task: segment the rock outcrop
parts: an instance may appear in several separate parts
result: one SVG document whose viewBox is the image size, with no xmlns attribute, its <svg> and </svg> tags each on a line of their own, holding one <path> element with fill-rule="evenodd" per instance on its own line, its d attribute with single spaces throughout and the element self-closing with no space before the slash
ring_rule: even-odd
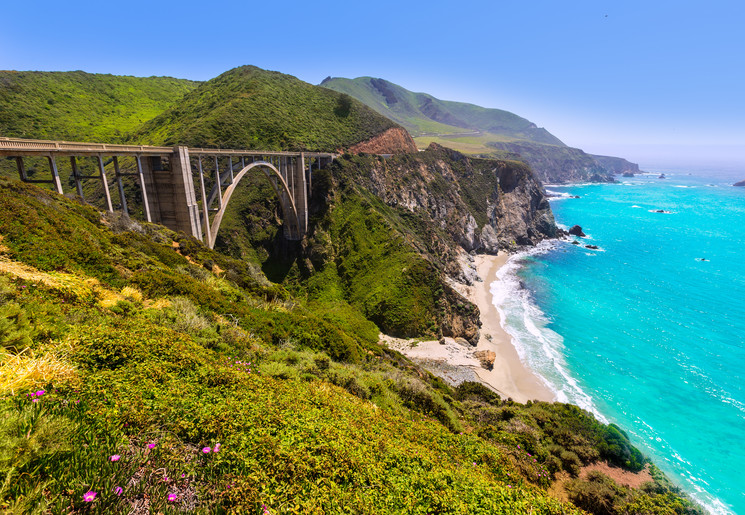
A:
<svg viewBox="0 0 745 515">
<path fill-rule="evenodd" d="M 733 186 L 740 187 L 745 187 L 745 180 L 741 181 L 740 181 L 734 184 L 733 185 Z"/>
<path fill-rule="evenodd" d="M 568 234 L 580 237 L 585 237 L 586 235 L 583 231 L 581 226 L 577 225 L 575 225 L 568 230 Z"/>
<path fill-rule="evenodd" d="M 394 127 L 388 129 L 382 133 L 377 135 L 370 139 L 359 143 L 349 148 L 349 152 L 356 154 L 362 153 L 383 154 L 394 154 L 410 152 L 417 152 L 416 144 L 410 135 L 405 129 L 398 127 Z"/>
<path fill-rule="evenodd" d="M 474 352 L 474 357 L 480 361 L 482 367 L 488 370 L 493 370 L 494 362 L 496 358 L 496 353 L 492 351 L 486 350 Z"/>
<path fill-rule="evenodd" d="M 500 249 L 508 249 L 535 244 L 543 239 L 555 237 L 557 230 L 547 197 L 540 183 L 529 168 L 519 163 L 473 158 L 433 143 L 426 151 L 405 157 L 380 160 L 371 164 L 367 177 L 362 177 L 362 184 L 389 205 L 405 209 L 435 223 L 466 251 L 496 253 Z"/>
</svg>

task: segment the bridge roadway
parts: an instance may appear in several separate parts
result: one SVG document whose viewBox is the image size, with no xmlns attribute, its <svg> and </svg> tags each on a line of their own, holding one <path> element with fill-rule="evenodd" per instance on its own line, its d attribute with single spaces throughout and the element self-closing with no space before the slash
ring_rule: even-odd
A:
<svg viewBox="0 0 745 515">
<path fill-rule="evenodd" d="M 108 211 L 114 212 L 106 166 L 112 163 L 122 212 L 129 214 L 122 177 L 136 175 L 142 198 L 146 221 L 162 224 L 176 231 L 182 231 L 199 239 L 213 248 L 220 225 L 230 199 L 241 179 L 254 168 L 260 170 L 269 181 L 278 197 L 283 214 L 285 237 L 290 240 L 301 240 L 307 229 L 309 200 L 311 188 L 312 171 L 331 162 L 337 156 L 331 153 L 191 148 L 185 146 L 165 147 L 37 140 L 0 137 L 0 156 L 15 157 L 20 179 L 25 182 L 51 184 L 57 193 L 64 194 L 57 159 L 64 156 L 70 159 L 71 174 L 78 196 L 84 201 L 83 180 L 93 179 L 100 180 Z M 23 157 L 42 157 L 48 160 L 50 179 L 29 178 Z M 78 158 L 94 158 L 98 175 L 82 175 Z M 122 172 L 118 158 L 126 156 L 134 158 L 136 172 Z M 204 184 L 207 177 L 204 160 L 213 168 L 212 186 L 208 192 Z M 195 185 L 199 188 L 200 197 L 198 202 Z M 220 169 L 220 159 L 227 164 Z M 192 164 L 198 170 L 195 176 Z"/>
</svg>

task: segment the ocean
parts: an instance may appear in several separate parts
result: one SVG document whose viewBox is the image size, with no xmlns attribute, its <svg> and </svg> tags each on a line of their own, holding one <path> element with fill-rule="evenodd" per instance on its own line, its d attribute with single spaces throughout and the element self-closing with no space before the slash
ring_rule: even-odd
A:
<svg viewBox="0 0 745 515">
<path fill-rule="evenodd" d="M 741 176 L 713 171 L 660 171 L 621 180 L 618 184 L 547 186 L 556 195 L 551 204 L 558 224 L 566 228 L 578 223 L 587 235 L 578 246 L 567 242 L 549 242 L 512 258 L 499 272 L 500 281 L 491 284 L 495 303 L 522 359 L 546 381 L 561 401 L 574 403 L 594 413 L 601 421 L 619 423 L 634 443 L 679 486 L 712 513 L 745 513 L 745 202 L 745 188 L 731 187 L 734 181 L 745 179 L 745 167 Z M 596 244 L 597 251 L 584 247 Z"/>
</svg>

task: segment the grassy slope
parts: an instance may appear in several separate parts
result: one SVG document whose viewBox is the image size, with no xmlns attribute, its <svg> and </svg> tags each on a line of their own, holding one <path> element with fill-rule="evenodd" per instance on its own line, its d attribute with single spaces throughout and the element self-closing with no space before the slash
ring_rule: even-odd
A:
<svg viewBox="0 0 745 515">
<path fill-rule="evenodd" d="M 158 144 L 172 144 L 178 142 L 186 145 L 231 148 L 258 148 L 270 150 L 308 150 L 331 151 L 366 140 L 396 125 L 349 96 L 308 84 L 294 77 L 249 66 L 243 66 L 229 71 L 205 83 L 184 98 L 180 104 L 147 123 L 136 136 L 139 141 Z"/>
<path fill-rule="evenodd" d="M 320 85 L 334 90 L 346 93 L 360 100 L 382 114 L 398 122 L 417 136 L 433 133 L 438 134 L 457 134 L 476 130 L 488 133 L 493 137 L 524 140 L 553 145 L 564 145 L 559 140 L 543 129 L 538 129 L 533 123 L 510 112 L 498 109 L 490 109 L 466 103 L 440 100 L 425 93 L 415 93 L 385 80 L 368 77 L 362 77 L 354 79 L 335 78 L 326 80 Z"/>
<path fill-rule="evenodd" d="M 476 384 L 453 390 L 361 333 L 350 332 L 316 315 L 280 287 L 268 285 L 248 266 L 156 226 L 142 227 L 111 219 L 120 232 L 111 232 L 95 211 L 28 185 L 0 179 L 0 357 L 0 475 L 0 508 L 17 513 L 82 510 L 124 514 L 137 505 L 164 512 L 179 509 L 208 513 L 225 511 L 291 513 L 579 513 L 575 508 L 550 498 L 546 492 L 553 475 L 563 469 L 576 475 L 580 464 L 603 458 L 637 469 L 639 455 L 617 429 L 600 425 L 576 407 L 558 404 L 505 402 Z M 606 485 L 617 508 L 658 506 L 644 512 L 685 513 L 688 506 L 662 483 L 641 492 Z M 579 481 L 579 499 L 597 486 Z M 97 491 L 96 501 L 86 505 L 83 493 Z"/>
<path fill-rule="evenodd" d="M 188 80 L 165 77 L 153 77 L 145 78 L 85 73 L 81 71 L 69 72 L 30 72 L 0 71 L 0 136 L 45 139 L 83 140 L 102 142 L 119 142 L 127 139 L 128 135 L 145 122 L 159 114 L 179 101 L 183 95 L 195 88 L 198 84 Z"/>
</svg>

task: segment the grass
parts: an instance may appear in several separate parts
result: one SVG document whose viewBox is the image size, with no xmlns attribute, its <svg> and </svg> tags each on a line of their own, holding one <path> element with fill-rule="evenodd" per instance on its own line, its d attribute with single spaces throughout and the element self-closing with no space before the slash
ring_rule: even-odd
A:
<svg viewBox="0 0 745 515">
<path fill-rule="evenodd" d="M 134 137 L 137 141 L 154 144 L 172 145 L 176 143 L 199 147 L 238 148 L 273 150 L 301 150 L 334 151 L 368 139 L 396 125 L 358 101 L 346 95 L 308 84 L 288 75 L 267 71 L 251 66 L 243 66 L 229 71 L 203 84 L 187 95 L 179 104 L 146 123 Z"/>
<path fill-rule="evenodd" d="M 69 72 L 32 72 L 0 71 L 0 135 L 8 137 L 94 141 L 108 143 L 122 142 L 142 124 L 178 102 L 184 94 L 194 89 L 198 83 L 192 81 L 167 77 L 153 77 L 145 78 L 86 73 L 81 71 Z"/>
<path fill-rule="evenodd" d="M 81 207 L 34 187 L 0 183 L 0 206 L 9 211 L 19 198 L 29 204 L 45 198 L 18 218 L 0 220 L 6 262 L 18 263 L 0 272 L 0 296 L 8 308 L 0 314 L 0 334 L 30 339 L 24 349 L 4 345 L 2 367 L 19 376 L 4 374 L 0 411 L 0 507 L 7 513 L 78 512 L 126 513 L 144 504 L 157 511 L 284 513 L 398 512 L 403 513 L 580 513 L 576 507 L 549 497 L 547 490 L 555 473 L 598 459 L 623 458 L 632 448 L 623 434 L 602 425 L 576 407 L 561 404 L 505 402 L 479 384 L 453 389 L 375 341 L 375 329 L 350 302 L 336 311 L 310 310 L 315 305 L 329 310 L 344 288 L 341 277 L 306 300 L 252 277 L 246 265 L 160 228 L 147 233 L 113 233 Z M 99 286 L 122 297 L 115 304 L 102 303 L 44 280 L 46 264 L 86 285 L 96 276 Z M 64 259 L 57 247 L 65 248 L 67 233 L 60 233 L 56 220 L 64 220 L 72 231 L 86 229 L 92 246 L 108 249 L 107 255 L 81 265 L 75 253 Z M 671 506 L 691 507 L 661 481 L 654 489 L 624 493 L 626 500 L 668 514 Z M 380 223 L 374 203 L 336 206 L 352 218 L 367 211 L 366 223 Z M 361 231 L 357 222 L 340 215 L 331 231 Z M 23 234 L 12 231 L 14 221 L 23 224 L 35 222 L 35 230 Z M 387 247 L 368 242 L 368 254 Z M 365 243 L 350 236 L 350 248 Z M 210 271 L 219 262 L 222 278 Z"/>
</svg>

